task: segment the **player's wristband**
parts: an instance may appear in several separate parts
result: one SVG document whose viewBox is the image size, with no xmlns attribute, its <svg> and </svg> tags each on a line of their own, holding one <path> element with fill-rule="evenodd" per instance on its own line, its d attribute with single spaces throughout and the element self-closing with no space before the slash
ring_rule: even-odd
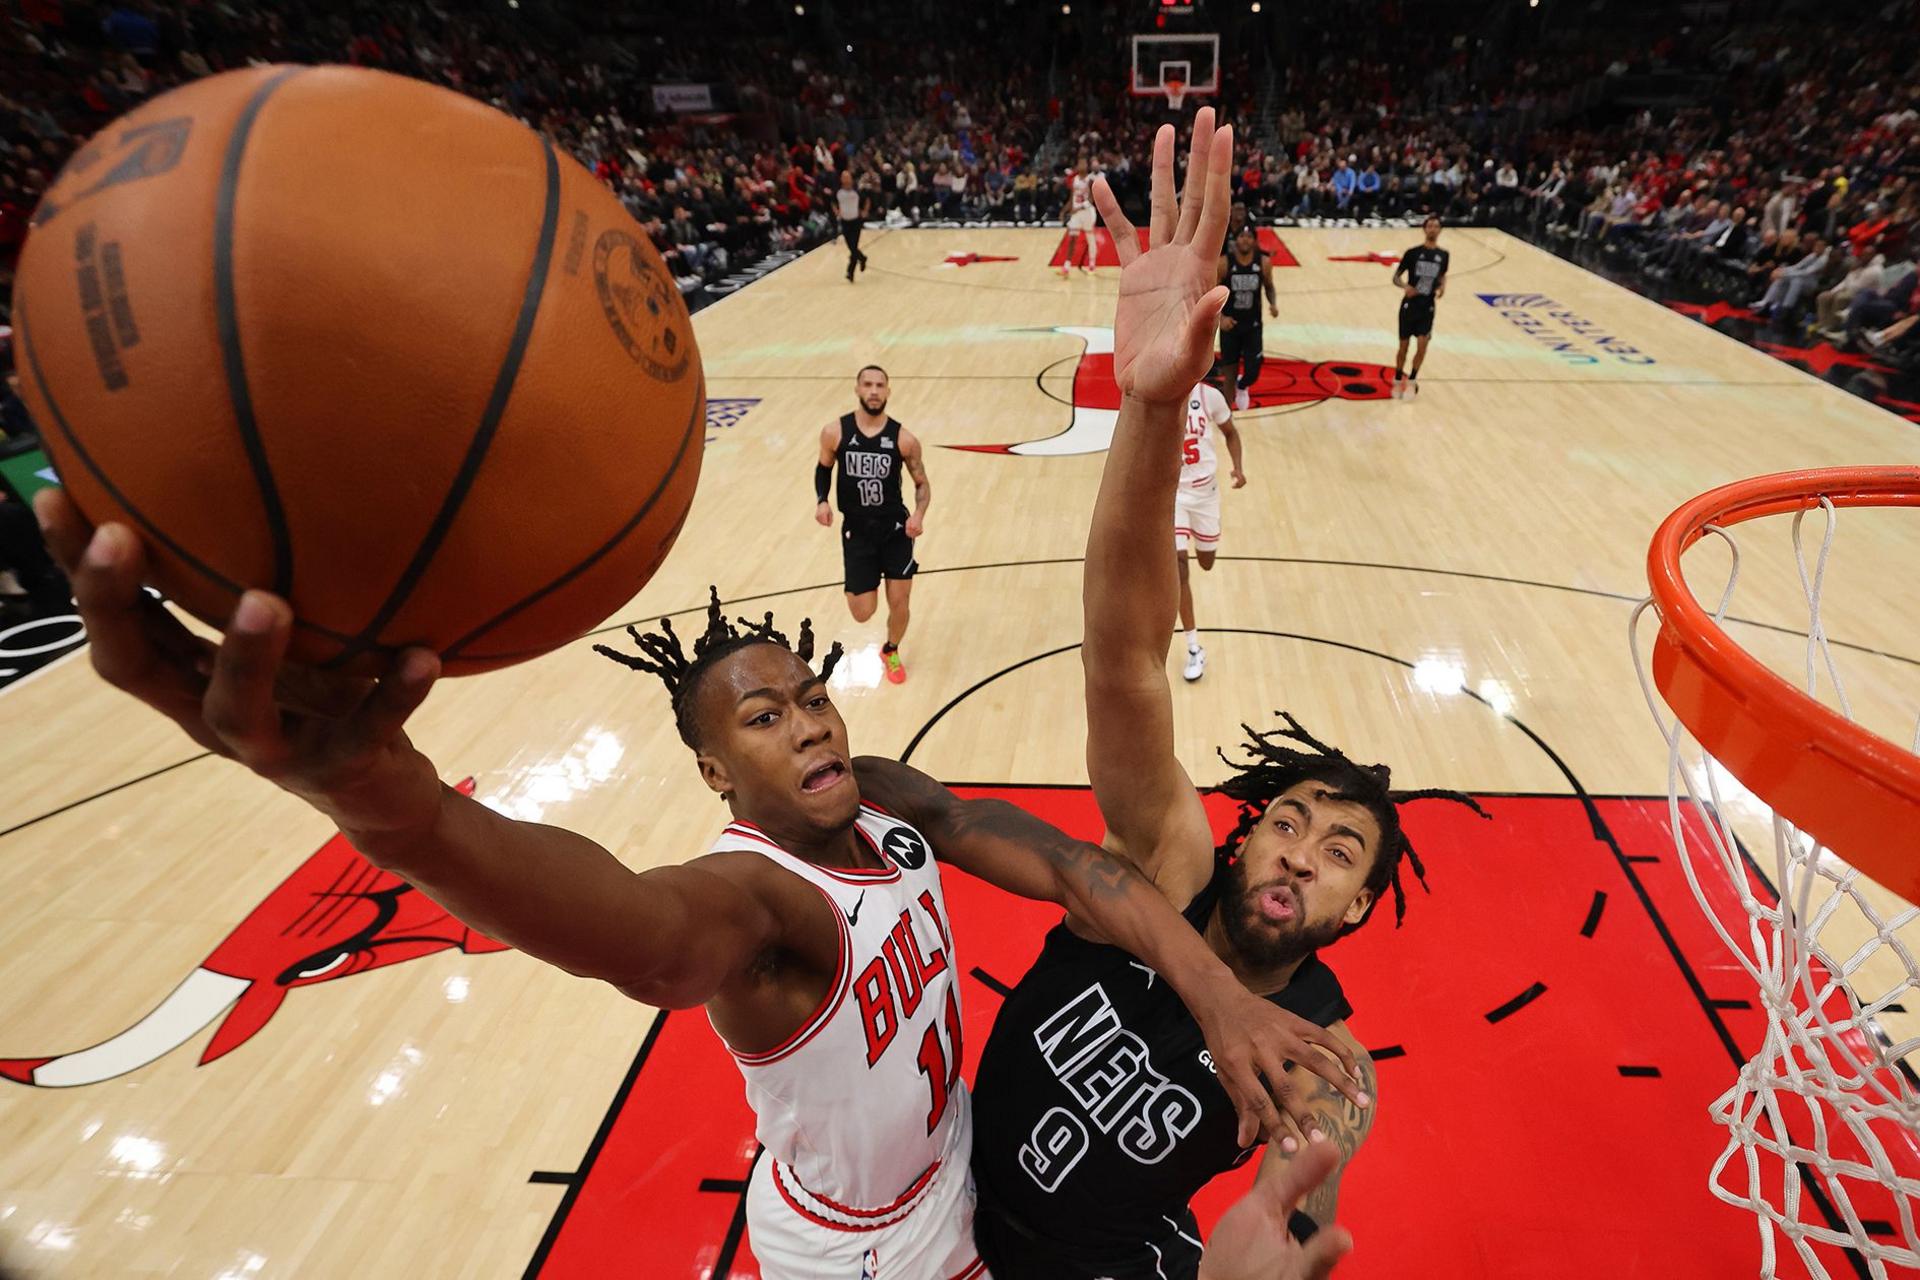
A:
<svg viewBox="0 0 1920 1280">
<path fill-rule="evenodd" d="M 828 498 L 830 480 L 833 469 L 831 465 L 817 465 L 814 474 L 814 484 L 817 500 L 824 503 Z"/>
</svg>

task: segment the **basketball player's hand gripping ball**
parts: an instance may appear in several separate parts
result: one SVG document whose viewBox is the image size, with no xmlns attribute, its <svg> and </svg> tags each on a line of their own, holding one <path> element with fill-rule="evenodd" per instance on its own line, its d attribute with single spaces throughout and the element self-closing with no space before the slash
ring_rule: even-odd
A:
<svg viewBox="0 0 1920 1280">
<path fill-rule="evenodd" d="M 1229 292 L 1214 283 L 1231 204 L 1232 127 L 1215 128 L 1213 108 L 1198 111 L 1192 136 L 1185 187 L 1176 199 L 1174 164 L 1175 130 L 1162 125 L 1153 144 L 1149 249 L 1141 251 L 1136 230 L 1124 215 L 1104 178 L 1094 183 L 1093 200 L 1112 237 L 1123 269 L 1114 328 L 1114 371 L 1122 394 L 1155 403 L 1184 402 L 1211 366 L 1218 318 Z"/>
</svg>

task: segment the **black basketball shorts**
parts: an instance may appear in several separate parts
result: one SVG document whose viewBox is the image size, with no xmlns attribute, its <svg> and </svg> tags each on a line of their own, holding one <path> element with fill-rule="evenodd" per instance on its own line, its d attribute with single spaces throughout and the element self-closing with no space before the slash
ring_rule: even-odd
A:
<svg viewBox="0 0 1920 1280">
<path fill-rule="evenodd" d="M 917 570 L 913 539 L 905 535 L 903 523 L 891 523 L 875 526 L 843 524 L 842 539 L 845 592 L 856 595 L 875 591 L 883 580 L 910 580 Z"/>
<path fill-rule="evenodd" d="M 1219 331 L 1220 362 L 1222 367 L 1236 374 L 1237 385 L 1244 388 L 1251 387 L 1258 378 L 1263 357 L 1264 341 L 1263 327 L 1258 323 L 1250 323 L 1241 318 L 1231 329 L 1223 329 Z"/>
<path fill-rule="evenodd" d="M 1399 312 L 1399 335 L 1401 339 L 1425 337 L 1431 333 L 1435 316 L 1435 304 L 1432 298 L 1417 296 L 1402 299 Z"/>
</svg>

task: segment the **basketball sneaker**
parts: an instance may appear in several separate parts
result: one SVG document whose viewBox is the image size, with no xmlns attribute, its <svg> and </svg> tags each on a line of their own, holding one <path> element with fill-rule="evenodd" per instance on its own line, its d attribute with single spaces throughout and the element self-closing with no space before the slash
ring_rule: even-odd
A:
<svg viewBox="0 0 1920 1280">
<path fill-rule="evenodd" d="M 882 654 L 887 680 L 897 685 L 905 683 L 906 673 L 897 648 L 883 647 Z"/>
<path fill-rule="evenodd" d="M 1403 372 L 1396 370 L 1391 391 L 1391 395 L 1395 398 L 1402 398 L 1405 392 L 1406 380 Z"/>
<path fill-rule="evenodd" d="M 1234 408 L 1241 411 L 1249 410 L 1251 406 L 1250 394 L 1247 388 L 1241 386 L 1236 393 Z"/>
<path fill-rule="evenodd" d="M 1206 653 L 1203 646 L 1194 645 L 1189 647 L 1187 661 L 1183 670 L 1183 678 L 1189 682 L 1197 681 L 1204 673 L 1206 662 Z"/>
</svg>

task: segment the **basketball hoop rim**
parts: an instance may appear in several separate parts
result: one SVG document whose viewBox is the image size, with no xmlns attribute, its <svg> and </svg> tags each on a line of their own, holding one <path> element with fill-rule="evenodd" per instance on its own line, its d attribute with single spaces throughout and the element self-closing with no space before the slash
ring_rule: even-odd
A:
<svg viewBox="0 0 1920 1280">
<path fill-rule="evenodd" d="M 1905 853 L 1920 825 L 1920 757 L 1851 722 L 1770 670 L 1731 639 L 1694 596 L 1681 572 L 1681 557 L 1713 525 L 1723 528 L 1760 517 L 1818 508 L 1823 495 L 1836 507 L 1889 506 L 1920 507 L 1920 466 L 1866 466 L 1782 472 L 1726 484 L 1685 502 L 1660 525 L 1648 551 L 1647 574 L 1660 625 L 1650 664 L 1655 682 L 1668 706 L 1706 752 L 1777 813 L 1879 882 L 1911 900 L 1920 900 L 1920 861 Z"/>
</svg>

